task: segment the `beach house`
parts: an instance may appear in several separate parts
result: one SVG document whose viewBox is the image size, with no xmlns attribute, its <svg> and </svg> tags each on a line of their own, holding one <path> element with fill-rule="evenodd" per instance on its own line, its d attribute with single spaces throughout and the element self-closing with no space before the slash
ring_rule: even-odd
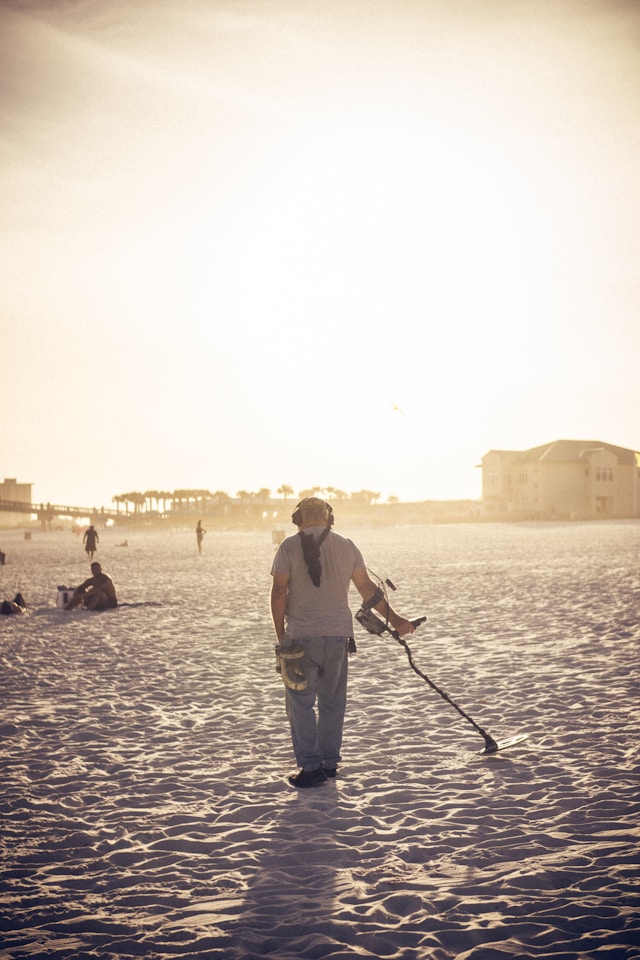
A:
<svg viewBox="0 0 640 960">
<path fill-rule="evenodd" d="M 640 516 L 640 452 L 598 441 L 557 440 L 525 451 L 491 450 L 482 457 L 482 512 L 486 519 L 538 519 L 543 520 L 617 518 L 632 518 Z"/>
<path fill-rule="evenodd" d="M 6 478 L 0 484 L 0 526 L 7 527 L 24 524 L 29 515 L 22 512 L 10 512 L 10 506 L 14 503 L 22 503 L 29 504 L 32 500 L 32 483 L 20 483 L 14 478 Z"/>
</svg>

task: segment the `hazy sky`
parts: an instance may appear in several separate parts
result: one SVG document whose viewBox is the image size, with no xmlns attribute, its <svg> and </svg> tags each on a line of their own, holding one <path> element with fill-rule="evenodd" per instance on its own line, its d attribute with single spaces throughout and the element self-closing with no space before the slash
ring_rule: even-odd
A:
<svg viewBox="0 0 640 960">
<path fill-rule="evenodd" d="M 604 0 L 156 0 L 0 0 L 0 113 L 2 404 L 0 416 L 0 475 L 34 483 L 34 500 L 107 506 L 116 493 L 189 487 L 228 491 L 333 486 L 351 492 L 364 488 L 410 500 L 481 496 L 480 458 L 491 448 L 523 449 L 559 438 L 599 440 L 640 448 L 640 4 Z"/>
</svg>

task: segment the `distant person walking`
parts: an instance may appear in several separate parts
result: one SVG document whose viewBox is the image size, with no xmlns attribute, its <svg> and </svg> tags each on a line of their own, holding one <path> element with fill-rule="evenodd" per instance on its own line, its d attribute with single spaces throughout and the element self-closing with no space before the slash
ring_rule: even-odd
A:
<svg viewBox="0 0 640 960">
<path fill-rule="evenodd" d="M 4 565 L 5 564 L 6 556 L 4 552 L 0 549 L 0 565 Z"/>
<path fill-rule="evenodd" d="M 197 545 L 199 553 L 202 554 L 202 543 L 205 535 L 207 531 L 203 528 L 201 520 L 198 520 L 195 532 L 196 532 Z"/>
<path fill-rule="evenodd" d="M 114 584 L 110 577 L 102 571 L 101 564 L 95 561 L 91 564 L 92 576 L 86 580 L 74 591 L 74 596 L 64 609 L 71 611 L 82 604 L 87 610 L 111 609 L 117 607 L 117 598 Z"/>
<path fill-rule="evenodd" d="M 92 560 L 97 548 L 97 544 L 99 541 L 99 536 L 93 525 L 90 525 L 83 535 L 83 541 L 85 544 L 85 550 L 90 560 Z"/>
</svg>

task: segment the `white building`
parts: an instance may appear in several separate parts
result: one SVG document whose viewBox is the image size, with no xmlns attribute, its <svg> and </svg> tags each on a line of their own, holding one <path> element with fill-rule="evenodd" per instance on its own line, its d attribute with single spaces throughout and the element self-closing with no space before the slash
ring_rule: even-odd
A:
<svg viewBox="0 0 640 960">
<path fill-rule="evenodd" d="M 524 451 L 491 450 L 482 459 L 482 489 L 483 515 L 490 519 L 563 519 L 632 518 L 640 516 L 640 452 L 597 441 L 559 440 Z"/>
</svg>

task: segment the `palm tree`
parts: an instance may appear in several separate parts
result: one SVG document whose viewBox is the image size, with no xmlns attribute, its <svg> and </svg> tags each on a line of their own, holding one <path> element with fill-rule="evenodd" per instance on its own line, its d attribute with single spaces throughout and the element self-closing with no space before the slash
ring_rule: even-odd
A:
<svg viewBox="0 0 640 960">
<path fill-rule="evenodd" d="M 309 497 L 318 497 L 321 492 L 323 488 L 320 486 L 314 486 L 314 487 L 304 490 L 299 491 L 299 500 L 305 499 Z"/>
<path fill-rule="evenodd" d="M 192 491 L 187 489 L 178 489 L 173 492 L 173 501 L 178 503 L 178 510 L 182 510 L 184 501 L 187 502 L 187 509 L 192 498 Z"/>
<path fill-rule="evenodd" d="M 283 484 L 277 490 L 277 494 L 282 495 L 286 504 L 287 496 L 293 495 L 294 490 L 291 486 Z"/>
<path fill-rule="evenodd" d="M 195 494 L 196 504 L 200 501 L 200 509 L 203 513 L 205 510 L 205 504 L 213 499 L 213 494 L 207 489 L 199 489 L 192 492 Z"/>
<path fill-rule="evenodd" d="M 134 504 L 134 513 L 137 514 L 141 512 L 141 507 L 145 504 L 146 500 L 145 495 L 141 493 L 137 492 L 133 492 L 126 495 L 128 500 Z"/>
<path fill-rule="evenodd" d="M 364 489 L 360 491 L 352 493 L 351 498 L 353 500 L 361 502 L 366 502 L 369 506 L 380 498 L 381 494 Z"/>
<path fill-rule="evenodd" d="M 153 501 L 156 505 L 156 512 L 158 509 L 158 503 L 162 496 L 160 492 L 156 490 L 149 490 L 144 493 L 145 500 L 147 500 L 149 505 L 148 506 L 149 511 L 153 511 Z"/>
</svg>

